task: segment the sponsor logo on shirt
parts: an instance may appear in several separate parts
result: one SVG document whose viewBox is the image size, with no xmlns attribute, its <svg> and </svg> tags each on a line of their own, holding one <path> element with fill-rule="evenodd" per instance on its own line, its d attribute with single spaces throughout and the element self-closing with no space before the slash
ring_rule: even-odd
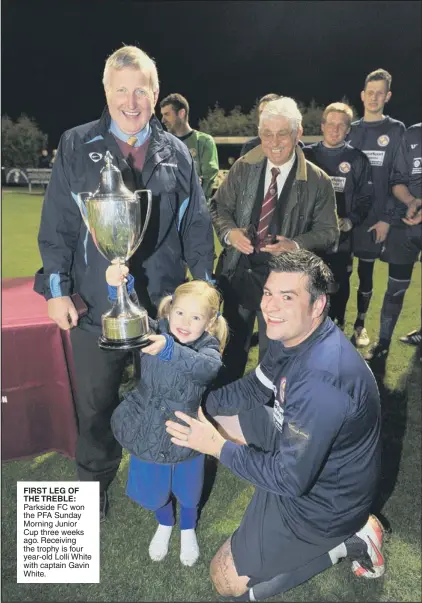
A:
<svg viewBox="0 0 422 603">
<path fill-rule="evenodd" d="M 384 162 L 385 152 L 386 151 L 370 150 L 363 150 L 363 151 L 367 156 L 372 167 L 382 167 Z"/>
<path fill-rule="evenodd" d="M 350 172 L 351 168 L 351 167 L 350 163 L 346 162 L 342 162 L 339 166 L 339 168 L 340 172 L 346 174 Z"/>
<path fill-rule="evenodd" d="M 345 185 L 346 181 L 346 177 L 342 177 L 332 176 L 331 179 L 335 192 L 344 192 Z"/>
<path fill-rule="evenodd" d="M 89 153 L 89 155 L 90 159 L 94 162 L 97 162 L 101 160 L 103 156 L 101 153 L 96 152 L 93 152 Z"/>
<path fill-rule="evenodd" d="M 421 174 L 422 172 L 422 158 L 420 157 L 418 158 L 414 158 L 413 161 L 412 175 L 419 174 Z"/>
<path fill-rule="evenodd" d="M 378 145 L 381 147 L 385 147 L 389 144 L 390 140 L 390 139 L 388 135 L 381 135 L 377 140 Z"/>
<path fill-rule="evenodd" d="M 274 402 L 273 413 L 273 418 L 275 427 L 280 431 L 282 431 L 284 420 L 284 410 L 285 400 L 286 378 L 282 377 L 280 381 L 280 388 L 279 386 L 278 398 L 277 395 Z"/>
<path fill-rule="evenodd" d="M 283 427 L 284 419 L 284 410 L 280 405 L 279 400 L 275 399 L 273 410 L 273 419 L 275 427 L 281 432 Z"/>
<path fill-rule="evenodd" d="M 164 162 L 160 164 L 161 166 L 166 167 L 171 167 L 176 168 L 178 167 L 177 164 L 173 163 L 170 163 Z"/>
<path fill-rule="evenodd" d="M 418 143 L 414 143 L 416 144 L 412 144 L 410 145 L 412 150 L 416 148 L 418 145 Z"/>
</svg>

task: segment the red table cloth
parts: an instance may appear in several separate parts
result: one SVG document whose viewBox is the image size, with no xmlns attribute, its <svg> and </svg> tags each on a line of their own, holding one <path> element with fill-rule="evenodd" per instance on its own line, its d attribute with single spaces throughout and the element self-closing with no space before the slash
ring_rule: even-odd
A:
<svg viewBox="0 0 422 603">
<path fill-rule="evenodd" d="M 33 291 L 33 278 L 2 279 L 2 460 L 17 459 L 56 450 L 74 459 L 77 427 L 74 403 L 74 373 L 69 332 L 60 330 L 58 326 L 47 317 L 47 305 L 43 297 Z"/>
</svg>

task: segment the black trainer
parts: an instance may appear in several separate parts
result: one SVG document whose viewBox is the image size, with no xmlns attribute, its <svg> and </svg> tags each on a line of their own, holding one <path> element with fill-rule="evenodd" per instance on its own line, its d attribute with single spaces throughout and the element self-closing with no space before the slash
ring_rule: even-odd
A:
<svg viewBox="0 0 422 603">
<path fill-rule="evenodd" d="M 420 345 L 422 340 L 422 336 L 421 329 L 417 330 L 415 330 L 409 333 L 405 336 L 399 338 L 399 340 L 403 343 L 410 345 L 416 346 Z"/>
<path fill-rule="evenodd" d="M 386 363 L 389 351 L 389 346 L 384 343 L 379 341 L 372 346 L 364 358 L 370 367 L 372 371 L 376 374 L 385 374 Z"/>
<path fill-rule="evenodd" d="M 99 500 L 100 508 L 100 523 L 104 522 L 106 518 L 107 512 L 108 514 L 109 504 L 108 493 L 106 489 L 105 491 L 101 492 L 100 495 L 100 502 Z"/>
</svg>

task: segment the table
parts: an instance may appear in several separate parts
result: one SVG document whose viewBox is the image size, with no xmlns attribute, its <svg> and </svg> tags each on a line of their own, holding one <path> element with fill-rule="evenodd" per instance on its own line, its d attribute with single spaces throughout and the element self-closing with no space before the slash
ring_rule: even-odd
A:
<svg viewBox="0 0 422 603">
<path fill-rule="evenodd" d="M 47 317 L 47 307 L 44 298 L 33 291 L 33 277 L 2 279 L 2 443 L 2 460 L 18 459 L 53 451 L 60 452 L 72 458 L 75 454 L 77 427 L 74 402 L 75 396 L 74 371 L 69 332 L 60 330 L 58 326 Z"/>
</svg>

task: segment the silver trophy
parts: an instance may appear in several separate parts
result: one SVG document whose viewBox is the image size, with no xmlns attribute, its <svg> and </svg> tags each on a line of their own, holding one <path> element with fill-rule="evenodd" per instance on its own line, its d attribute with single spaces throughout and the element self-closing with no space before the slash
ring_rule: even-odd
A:
<svg viewBox="0 0 422 603">
<path fill-rule="evenodd" d="M 81 192 L 77 195 L 79 207 L 84 221 L 99 252 L 111 263 L 123 265 L 134 253 L 142 242 L 151 214 L 152 195 L 150 190 L 138 190 L 133 193 L 124 185 L 120 170 L 112 162 L 113 158 L 109 151 L 105 155 L 105 166 L 101 171 L 100 185 L 94 193 Z M 123 283 L 117 287 L 117 299 L 110 311 L 102 315 L 102 335 L 99 339 L 99 347 L 106 349 L 129 349 L 143 347 L 149 343 L 148 337 L 151 333 L 146 310 L 132 302 L 128 295 L 126 285 Z M 143 228 L 141 217 L 141 206 L 147 200 L 147 209 Z"/>
</svg>

